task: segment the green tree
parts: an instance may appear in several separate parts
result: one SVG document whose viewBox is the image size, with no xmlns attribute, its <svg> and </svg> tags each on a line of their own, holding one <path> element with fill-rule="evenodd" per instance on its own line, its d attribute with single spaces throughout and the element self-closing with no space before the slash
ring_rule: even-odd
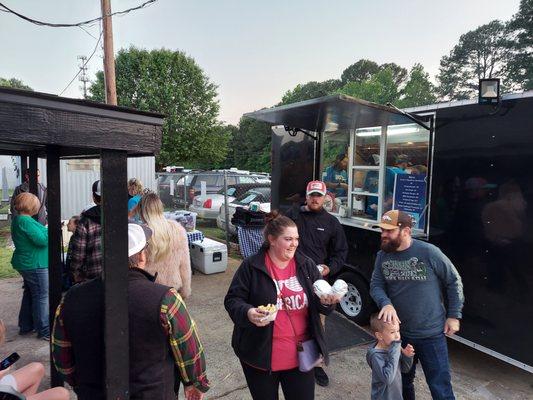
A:
<svg viewBox="0 0 533 400">
<path fill-rule="evenodd" d="M 497 77 L 502 79 L 502 90 L 512 90 L 516 85 L 507 75 L 507 62 L 509 58 L 509 37 L 506 25 L 500 21 L 495 20 L 461 36 L 458 43 L 447 56 L 442 57 L 438 77 L 439 85 L 438 90 L 440 95 L 446 99 L 464 99 L 474 97 L 478 92 L 479 79 Z"/>
<path fill-rule="evenodd" d="M 7 79 L 0 77 L 0 86 L 14 88 L 23 89 L 32 91 L 34 90 L 30 87 L 24 84 L 21 80 L 14 78 Z"/>
<path fill-rule="evenodd" d="M 401 91 L 401 98 L 395 105 L 400 108 L 407 108 L 435 103 L 437 99 L 435 86 L 430 82 L 428 73 L 426 72 L 421 64 L 415 64 L 410 71 L 409 76 L 404 88 Z"/>
<path fill-rule="evenodd" d="M 370 78 L 361 82 L 352 81 L 343 86 L 338 92 L 344 94 L 371 102 L 382 104 L 386 104 L 390 102 L 395 104 L 399 98 L 400 94 L 398 87 L 395 81 L 393 71 L 389 68 L 385 68 L 376 73 Z"/>
<path fill-rule="evenodd" d="M 368 80 L 375 74 L 380 71 L 380 66 L 376 62 L 366 59 L 360 59 L 355 63 L 346 68 L 342 73 L 341 78 L 343 85 L 345 85 L 349 82 L 362 82 Z"/>
<path fill-rule="evenodd" d="M 217 164 L 226 158 L 229 136 L 225 130 L 221 129 L 216 119 L 219 111 L 216 88 L 193 59 L 181 52 L 162 49 L 148 51 L 133 47 L 119 51 L 115 59 L 118 105 L 149 111 L 160 112 L 166 116 L 163 128 L 162 148 L 157 160 L 159 165 L 210 163 Z M 91 99 L 103 102 L 105 98 L 103 71 L 96 74 L 96 80 L 90 88 Z"/>
<path fill-rule="evenodd" d="M 398 87 L 402 85 L 405 81 L 408 76 L 408 72 L 407 69 L 402 67 L 395 63 L 384 63 L 379 66 L 379 70 L 389 69 L 391 72 L 395 83 Z"/>
<path fill-rule="evenodd" d="M 271 130 L 270 125 L 264 122 L 256 120 L 250 118 L 242 117 L 237 131 L 235 131 L 230 143 L 231 150 L 228 157 L 234 164 L 232 166 L 242 169 L 251 170 L 259 172 L 270 172 L 271 168 L 270 162 L 271 142 Z"/>
<path fill-rule="evenodd" d="M 333 79 L 322 82 L 311 81 L 304 84 L 299 84 L 293 89 L 286 92 L 283 96 L 280 104 L 288 104 L 320 97 L 328 95 L 339 89 L 343 85 L 338 79 Z"/>
<path fill-rule="evenodd" d="M 533 90 L 533 0 L 522 0 L 520 4 L 518 13 L 514 15 L 509 24 L 509 28 L 513 36 L 513 40 L 511 44 L 512 53 L 509 64 L 509 75 L 512 79 L 520 84 L 523 90 Z"/>
</svg>

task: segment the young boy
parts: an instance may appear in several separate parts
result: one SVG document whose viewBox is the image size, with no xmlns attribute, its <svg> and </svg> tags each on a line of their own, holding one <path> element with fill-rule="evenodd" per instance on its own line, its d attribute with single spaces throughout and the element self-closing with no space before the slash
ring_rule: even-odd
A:
<svg viewBox="0 0 533 400">
<path fill-rule="evenodd" d="M 414 349 L 412 345 L 408 344 L 405 348 L 401 348 L 400 333 L 398 323 L 388 323 L 378 318 L 378 314 L 376 313 L 371 316 L 370 324 L 377 341 L 372 347 L 368 349 L 366 357 L 368 363 L 372 370 L 371 400 L 395 400 L 402 399 L 402 383 L 401 372 L 408 372 L 412 366 L 414 353 Z"/>
</svg>

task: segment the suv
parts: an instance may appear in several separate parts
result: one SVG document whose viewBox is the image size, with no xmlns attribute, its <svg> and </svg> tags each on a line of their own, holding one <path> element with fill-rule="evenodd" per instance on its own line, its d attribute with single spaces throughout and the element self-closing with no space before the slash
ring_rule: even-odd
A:
<svg viewBox="0 0 533 400">
<path fill-rule="evenodd" d="M 201 193 L 201 183 L 202 181 L 206 182 L 206 193 L 218 193 L 224 186 L 224 171 L 204 171 L 206 172 L 199 173 L 195 175 L 190 183 L 188 191 L 188 203 L 192 205 L 194 197 Z M 242 173 L 236 173 L 231 170 L 227 172 L 227 186 L 233 186 L 241 184 L 265 183 L 258 176 Z"/>
<path fill-rule="evenodd" d="M 169 207 L 182 206 L 186 206 L 186 193 L 188 193 L 188 188 L 196 172 L 192 172 L 188 173 L 158 173 L 158 192 L 161 200 L 165 206 Z M 169 187 L 173 184 L 173 190 Z"/>
</svg>

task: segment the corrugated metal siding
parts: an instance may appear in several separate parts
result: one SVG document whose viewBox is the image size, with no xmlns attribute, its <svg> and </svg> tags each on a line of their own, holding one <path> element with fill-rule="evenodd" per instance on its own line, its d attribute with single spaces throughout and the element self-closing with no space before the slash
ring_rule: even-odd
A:
<svg viewBox="0 0 533 400">
<path fill-rule="evenodd" d="M 67 161 L 62 160 L 61 163 L 61 215 L 62 219 L 68 219 L 73 215 L 77 215 L 92 202 L 92 194 L 91 187 L 93 182 L 99 179 L 100 175 L 99 171 L 69 171 L 67 167 Z M 155 175 L 155 157 L 137 157 L 128 159 L 128 179 L 135 177 L 140 179 L 146 188 L 153 190 L 157 190 L 157 183 Z"/>
<path fill-rule="evenodd" d="M 79 171 L 68 170 L 67 161 L 63 159 L 60 163 L 61 193 L 61 219 L 67 219 L 74 215 L 77 215 L 92 202 L 92 193 L 91 189 L 92 183 L 100 178 L 100 171 L 85 170 Z M 136 157 L 128 159 L 128 179 L 135 177 L 140 179 L 143 183 L 145 187 L 155 191 L 157 190 L 157 182 L 155 174 L 155 157 Z M 41 175 L 41 182 L 46 186 L 46 159 L 38 159 L 38 165 Z"/>
</svg>

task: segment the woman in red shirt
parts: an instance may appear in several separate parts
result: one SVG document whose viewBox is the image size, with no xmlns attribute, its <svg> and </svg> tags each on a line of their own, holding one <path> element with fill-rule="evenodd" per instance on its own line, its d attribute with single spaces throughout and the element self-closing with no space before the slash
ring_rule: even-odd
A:
<svg viewBox="0 0 533 400">
<path fill-rule="evenodd" d="M 265 242 L 259 253 L 243 261 L 236 273 L 225 298 L 225 306 L 235 325 L 232 341 L 232 345 L 241 362 L 251 395 L 254 400 L 277 400 L 280 383 L 286 400 L 314 400 L 314 372 L 300 372 L 298 358 L 298 343 L 314 338 L 326 363 L 328 359 L 323 330 L 319 318 L 319 313 L 328 314 L 333 310 L 335 300 L 333 296 L 318 298 L 313 291 L 313 283 L 322 277 L 312 260 L 296 252 L 299 238 L 296 225 L 292 220 L 274 212 L 268 215 L 264 234 Z M 273 303 L 278 309 L 274 322 L 265 320 L 266 313 L 257 307 Z"/>
</svg>

